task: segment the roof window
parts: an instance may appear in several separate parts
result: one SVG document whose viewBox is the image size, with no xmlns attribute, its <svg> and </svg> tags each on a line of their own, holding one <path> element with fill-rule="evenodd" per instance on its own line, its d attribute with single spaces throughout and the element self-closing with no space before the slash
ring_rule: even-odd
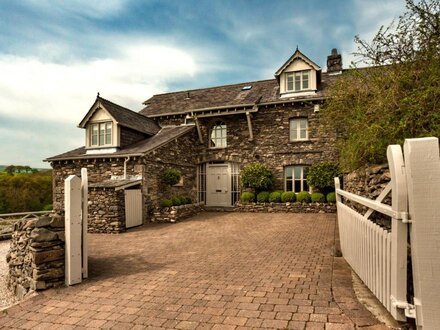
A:
<svg viewBox="0 0 440 330">
<path fill-rule="evenodd" d="M 248 86 L 244 86 L 242 89 L 243 91 L 248 90 L 250 90 L 252 87 L 252 85 L 246 85 Z"/>
</svg>

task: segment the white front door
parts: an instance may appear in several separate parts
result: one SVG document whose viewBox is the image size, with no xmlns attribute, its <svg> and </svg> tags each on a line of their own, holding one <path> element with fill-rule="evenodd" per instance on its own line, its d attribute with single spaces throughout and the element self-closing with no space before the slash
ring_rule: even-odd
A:
<svg viewBox="0 0 440 330">
<path fill-rule="evenodd" d="M 207 164 L 207 197 L 206 206 L 231 206 L 230 175 L 230 169 L 228 164 Z"/>
</svg>

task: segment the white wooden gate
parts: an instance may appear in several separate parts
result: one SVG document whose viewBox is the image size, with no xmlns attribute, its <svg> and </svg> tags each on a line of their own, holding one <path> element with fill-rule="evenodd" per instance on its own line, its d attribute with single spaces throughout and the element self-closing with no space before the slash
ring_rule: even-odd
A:
<svg viewBox="0 0 440 330">
<path fill-rule="evenodd" d="M 440 173 L 439 142 L 437 138 L 423 138 L 421 139 L 406 139 L 404 147 L 404 160 L 401 147 L 397 145 L 389 146 L 387 152 L 391 177 L 391 182 L 375 201 L 350 193 L 340 189 L 339 179 L 335 178 L 338 220 L 342 253 L 353 269 L 382 303 L 391 313 L 395 319 L 403 321 L 408 317 L 415 318 L 418 329 L 437 329 L 440 325 L 440 236 Z M 407 240 L 408 226 L 410 231 L 410 237 L 414 293 L 413 301 L 407 302 Z M 368 219 L 374 209 L 392 218 L 391 231 L 390 233 Z M 342 202 L 345 198 L 368 207 L 369 211 L 363 216 Z M 392 196 L 392 206 L 380 203 L 391 190 Z"/>
<path fill-rule="evenodd" d="M 81 179 L 74 175 L 70 175 L 65 181 L 64 189 L 65 221 L 65 285 L 71 285 L 79 283 L 84 279 L 88 277 L 88 251 L 87 232 L 88 210 L 88 190 L 87 169 L 83 168 L 81 171 Z"/>
<path fill-rule="evenodd" d="M 142 209 L 143 211 L 142 198 L 142 193 L 141 189 L 124 189 L 125 197 L 125 214 L 126 228 L 129 228 L 137 226 L 142 225 L 143 221 L 143 214 Z"/>
</svg>

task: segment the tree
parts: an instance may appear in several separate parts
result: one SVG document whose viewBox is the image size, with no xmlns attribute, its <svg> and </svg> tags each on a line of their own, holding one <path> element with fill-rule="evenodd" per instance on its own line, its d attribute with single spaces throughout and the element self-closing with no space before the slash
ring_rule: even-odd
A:
<svg viewBox="0 0 440 330">
<path fill-rule="evenodd" d="M 340 163 L 345 170 L 351 170 L 363 165 L 386 162 L 386 147 L 390 144 L 403 143 L 405 138 L 440 135 L 440 0 L 424 1 L 406 0 L 407 11 L 396 22 L 385 28 L 381 27 L 370 43 L 358 37 L 354 38 L 359 50 L 355 54 L 358 60 L 329 89 L 329 99 L 322 111 L 324 119 L 335 127 L 341 138 L 339 143 L 340 153 Z M 371 66 L 366 68 L 359 68 L 358 64 L 366 64 Z"/>
<path fill-rule="evenodd" d="M 308 184 L 319 191 L 326 195 L 328 193 L 334 190 L 334 178 L 342 175 L 337 164 L 329 162 L 320 162 L 322 163 L 317 163 L 313 165 L 308 169 L 307 180 Z"/>
<path fill-rule="evenodd" d="M 5 168 L 5 172 L 9 174 L 9 175 L 13 175 L 16 170 L 16 167 L 14 165 L 10 165 Z"/>
<path fill-rule="evenodd" d="M 273 174 L 267 166 L 263 164 L 259 163 L 255 163 L 246 166 L 241 173 L 241 183 L 243 187 L 253 189 L 256 194 L 261 191 L 270 189 L 273 185 L 274 177 L 273 179 Z"/>
</svg>

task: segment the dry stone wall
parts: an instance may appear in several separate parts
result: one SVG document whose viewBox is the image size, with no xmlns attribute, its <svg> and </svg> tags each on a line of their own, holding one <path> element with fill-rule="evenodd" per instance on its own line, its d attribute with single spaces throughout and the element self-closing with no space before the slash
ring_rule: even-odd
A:
<svg viewBox="0 0 440 330">
<path fill-rule="evenodd" d="M 115 191 L 114 189 L 96 188 L 91 188 L 89 191 L 89 203 L 88 231 L 94 233 L 119 233 L 125 231 L 125 202 L 124 191 L 122 190 Z"/>
<path fill-rule="evenodd" d="M 238 204 L 232 209 L 236 212 L 246 212 L 269 213 L 336 213 L 336 204 L 320 203 L 252 203 L 250 204 Z"/>
<path fill-rule="evenodd" d="M 171 223 L 179 221 L 197 214 L 203 211 L 203 204 L 190 204 L 178 206 L 164 207 L 157 207 L 153 213 L 152 222 L 159 222 L 166 223 L 171 222 Z"/>
<path fill-rule="evenodd" d="M 9 252 L 6 258 L 9 265 L 8 284 L 9 288 L 21 299 L 31 292 L 60 286 L 64 284 L 65 265 L 64 258 L 65 244 L 64 217 L 57 214 L 35 218 L 18 220 L 15 224 Z"/>
</svg>

